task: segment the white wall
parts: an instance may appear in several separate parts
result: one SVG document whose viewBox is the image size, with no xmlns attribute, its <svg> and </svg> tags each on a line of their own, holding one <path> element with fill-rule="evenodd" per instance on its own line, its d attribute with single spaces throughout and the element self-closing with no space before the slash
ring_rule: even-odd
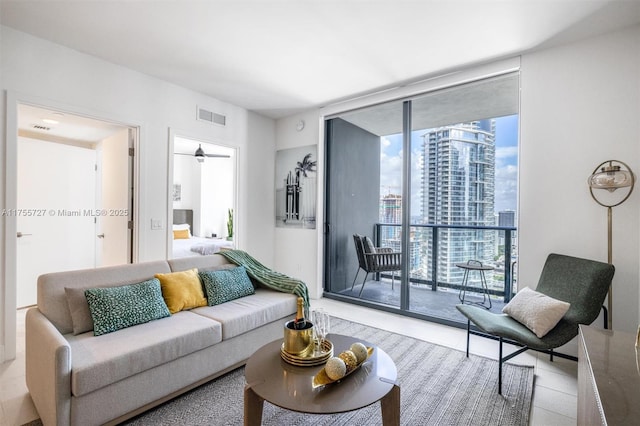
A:
<svg viewBox="0 0 640 426">
<path fill-rule="evenodd" d="M 599 163 L 608 159 L 620 159 L 640 174 L 640 25 L 626 30 L 564 46 L 526 54 L 521 57 L 521 128 L 519 224 L 519 285 L 536 286 L 540 271 L 548 253 L 557 252 L 607 261 L 606 210 L 591 199 L 586 183 L 587 178 Z M 639 268 L 640 210 L 638 205 L 640 187 L 626 203 L 614 209 L 614 248 L 613 262 L 616 266 L 614 306 L 614 329 L 634 330 L 640 321 Z M 305 279 L 315 297 L 322 293 L 322 234 L 318 232 L 277 228 L 276 233 L 276 266 L 283 272 Z M 323 171 L 323 144 L 318 119 L 329 110 L 334 113 L 341 105 L 277 120 L 277 150 L 320 142 L 318 171 Z M 407 87 L 371 97 L 377 102 L 409 95 Z M 306 125 L 304 132 L 295 132 L 295 122 L 304 118 Z M 367 100 L 355 100 L 349 107 L 361 106 Z M 323 223 L 321 202 L 319 204 L 319 229 Z M 463 78 L 464 72 L 449 78 Z M 288 253 L 304 253 L 292 257 Z"/>
<path fill-rule="evenodd" d="M 596 166 L 605 160 L 616 159 L 626 162 L 636 173 L 640 173 L 640 25 L 630 29 L 564 46 L 522 56 L 521 135 L 519 253 L 520 285 L 536 285 L 539 272 L 549 251 L 607 261 L 607 211 L 591 198 L 586 181 Z M 639 247 L 640 189 L 636 188 L 630 199 L 613 210 L 613 263 L 616 267 L 613 303 L 613 329 L 633 331 L 639 324 Z"/>
<path fill-rule="evenodd" d="M 241 195 L 238 204 L 237 218 L 239 233 L 235 244 L 240 248 L 251 248 L 251 253 L 267 265 L 273 265 L 273 223 L 265 218 L 270 210 L 273 180 L 264 178 L 273 176 L 273 155 L 275 144 L 275 122 L 241 108 L 32 36 L 1 26 L 0 31 L 1 70 L 0 129 L 0 162 L 4 171 L 7 142 L 5 117 L 16 105 L 5 105 L 6 99 L 30 100 L 46 106 L 140 127 L 140 138 L 138 154 L 139 168 L 139 200 L 138 213 L 139 262 L 166 258 L 168 197 L 170 193 L 167 183 L 169 130 L 173 128 L 196 139 L 206 140 L 237 148 L 239 153 L 238 191 Z M 4 281 L 4 267 L 0 284 L 0 293 L 3 316 L 0 325 L 0 330 L 6 330 L 8 323 L 15 322 L 12 311 L 3 309 L 10 304 L 16 293 Z M 226 115 L 227 126 L 216 126 L 195 120 L 196 105 Z M 3 265 L 15 259 L 10 243 L 8 252 L 2 244 L 0 255 Z M 5 208 L 5 175 L 0 186 L 0 209 Z M 151 219 L 162 219 L 163 229 L 151 230 Z M 5 240 L 5 218 L 0 218 L 0 242 Z M 9 339 L 3 335 L 0 352 Z"/>
<path fill-rule="evenodd" d="M 234 170 L 235 158 L 210 158 L 206 159 L 201 170 L 202 174 L 201 192 L 200 196 L 203 215 L 201 219 L 201 230 L 202 236 L 210 236 L 213 232 L 220 238 L 227 238 L 227 227 L 228 209 L 233 208 L 234 202 Z"/>
<path fill-rule="evenodd" d="M 174 155 L 173 170 L 173 183 L 181 185 L 181 199 L 178 201 L 173 201 L 173 209 L 193 209 L 193 229 L 191 229 L 191 233 L 196 236 L 200 236 L 200 231 L 201 191 L 201 169 L 200 165 L 193 156 Z"/>
<path fill-rule="evenodd" d="M 297 229 L 281 227 L 275 229 L 275 266 L 278 271 L 303 280 L 309 288 L 310 297 L 315 298 L 321 297 L 322 291 L 322 283 L 320 277 L 322 269 L 321 256 L 323 213 L 319 202 L 316 214 L 316 229 Z M 276 124 L 277 137 L 277 145 L 276 150 L 286 149 L 319 144 L 317 169 L 318 173 L 318 194 L 322 198 L 322 188 L 324 161 L 324 153 L 320 149 L 323 144 L 319 143 L 320 137 L 320 129 L 318 111 L 313 111 L 280 120 Z M 275 226 L 275 205 L 270 213 L 272 226 Z M 305 125 L 302 131 L 297 130 L 296 125 L 301 120 L 305 121 Z M 275 175 L 272 180 L 273 190 L 273 197 L 275 197 Z"/>
</svg>

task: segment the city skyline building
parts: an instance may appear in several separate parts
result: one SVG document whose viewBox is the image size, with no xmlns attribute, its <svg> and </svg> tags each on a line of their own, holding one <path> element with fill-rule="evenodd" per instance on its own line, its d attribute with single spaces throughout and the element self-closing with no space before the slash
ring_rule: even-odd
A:
<svg viewBox="0 0 640 426">
<path fill-rule="evenodd" d="M 501 227 L 515 227 L 515 211 L 511 210 L 506 210 L 498 212 L 498 221 L 497 225 Z"/>
<path fill-rule="evenodd" d="M 423 136 L 422 205 L 422 217 L 425 222 L 435 224 L 475 226 L 483 227 L 495 225 L 495 120 L 488 119 L 441 127 L 429 130 Z M 433 248 L 431 238 L 427 246 L 427 254 L 424 258 L 425 263 L 433 258 L 437 259 L 438 281 L 453 283 L 461 282 L 464 271 L 454 265 L 471 260 L 476 260 L 486 263 L 491 263 L 496 255 L 495 244 L 496 232 L 480 229 L 459 229 L 443 228 L 439 230 L 438 256 L 432 257 Z M 424 266 L 424 270 L 431 274 L 431 268 Z"/>
</svg>

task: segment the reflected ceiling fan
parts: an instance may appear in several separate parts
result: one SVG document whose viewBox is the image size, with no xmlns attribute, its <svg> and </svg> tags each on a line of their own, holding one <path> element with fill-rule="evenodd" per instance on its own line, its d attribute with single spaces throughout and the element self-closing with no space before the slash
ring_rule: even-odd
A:
<svg viewBox="0 0 640 426">
<path fill-rule="evenodd" d="M 205 153 L 201 146 L 201 144 L 199 144 L 199 146 L 196 150 L 194 154 L 175 153 L 175 154 L 180 155 L 186 155 L 191 156 L 193 155 L 199 163 L 203 163 L 206 157 L 223 158 L 230 158 L 230 155 L 222 154 L 209 154 Z"/>
</svg>

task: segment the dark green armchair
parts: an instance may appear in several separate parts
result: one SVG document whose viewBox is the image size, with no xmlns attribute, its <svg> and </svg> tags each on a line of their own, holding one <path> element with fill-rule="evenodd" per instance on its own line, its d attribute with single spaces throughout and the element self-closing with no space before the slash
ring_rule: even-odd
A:
<svg viewBox="0 0 640 426">
<path fill-rule="evenodd" d="M 553 361 L 553 350 L 565 344 L 578 335 L 578 324 L 591 324 L 598 316 L 612 281 L 615 269 L 612 264 L 558 254 L 549 254 L 535 290 L 553 298 L 570 303 L 569 309 L 556 326 L 540 338 L 521 323 L 506 315 L 493 313 L 476 306 L 462 304 L 455 307 L 467 318 L 467 345 L 466 354 L 469 355 L 469 335 L 494 336 L 499 339 L 499 370 L 498 391 L 501 395 L 502 377 L 502 363 L 529 349 L 549 353 Z M 503 342 L 514 344 L 522 347 L 513 353 L 503 356 Z M 480 331 L 470 329 L 472 322 Z"/>
</svg>

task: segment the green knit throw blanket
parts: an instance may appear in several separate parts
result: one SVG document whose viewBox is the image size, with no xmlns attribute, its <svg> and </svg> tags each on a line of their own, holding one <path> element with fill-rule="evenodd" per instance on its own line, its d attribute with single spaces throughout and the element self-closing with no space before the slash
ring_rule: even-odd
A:
<svg viewBox="0 0 640 426">
<path fill-rule="evenodd" d="M 249 276 L 271 289 L 283 292 L 291 293 L 303 298 L 306 307 L 309 307 L 309 300 L 308 289 L 305 283 L 302 281 L 272 270 L 268 268 L 247 253 L 241 250 L 221 250 L 219 253 L 236 265 L 244 266 Z"/>
</svg>

